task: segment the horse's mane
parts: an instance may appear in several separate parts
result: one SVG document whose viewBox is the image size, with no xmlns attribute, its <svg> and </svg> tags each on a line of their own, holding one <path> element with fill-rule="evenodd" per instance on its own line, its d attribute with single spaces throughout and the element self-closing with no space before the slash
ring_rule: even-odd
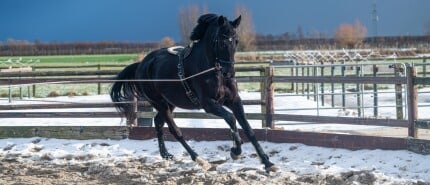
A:
<svg viewBox="0 0 430 185">
<path fill-rule="evenodd" d="M 194 41 L 199 40 L 203 37 L 209 24 L 214 21 L 218 19 L 219 16 L 215 14 L 205 14 L 201 16 L 200 16 L 197 22 L 197 24 L 193 30 L 190 37 L 190 40 Z"/>
</svg>

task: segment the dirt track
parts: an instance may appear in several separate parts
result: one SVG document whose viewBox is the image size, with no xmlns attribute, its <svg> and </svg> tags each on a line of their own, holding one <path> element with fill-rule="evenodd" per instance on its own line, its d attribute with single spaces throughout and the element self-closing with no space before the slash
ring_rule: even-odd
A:
<svg viewBox="0 0 430 185">
<path fill-rule="evenodd" d="M 260 169 L 250 168 L 244 168 L 234 172 L 221 172 L 216 170 L 216 165 L 227 161 L 220 161 L 212 163 L 214 167 L 208 171 L 203 171 L 192 162 L 185 163 L 180 161 L 146 162 L 147 158 L 131 159 L 123 161 L 117 161 L 113 162 L 108 165 L 85 161 L 92 156 L 83 156 L 80 163 L 74 164 L 65 164 L 61 165 L 52 163 L 49 156 L 42 157 L 40 161 L 24 160 L 27 162 L 20 162 L 23 158 L 19 156 L 0 156 L 0 184 L 97 184 L 262 184 L 337 184 L 384 184 L 387 180 L 379 178 L 369 171 L 363 171 L 347 172 L 336 175 L 325 175 L 317 174 L 299 175 L 294 172 L 279 172 L 268 174 Z M 421 182 L 411 182 L 405 184 L 430 184 Z M 77 159 L 76 157 L 70 156 L 72 158 Z"/>
</svg>

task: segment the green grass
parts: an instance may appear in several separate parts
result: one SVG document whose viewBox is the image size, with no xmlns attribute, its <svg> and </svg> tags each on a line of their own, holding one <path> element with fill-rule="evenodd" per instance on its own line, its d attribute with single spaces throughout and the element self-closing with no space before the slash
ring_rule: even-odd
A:
<svg viewBox="0 0 430 185">
<path fill-rule="evenodd" d="M 0 67 L 10 66 L 10 63 L 4 62 L 10 59 L 13 61 L 12 65 L 13 67 L 18 66 L 22 66 L 15 61 L 22 59 L 21 63 L 26 64 L 30 66 L 47 65 L 74 65 L 97 64 L 118 64 L 129 63 L 133 62 L 137 60 L 138 54 L 114 54 L 112 55 L 69 55 L 47 56 L 28 56 L 18 57 L 20 56 L 14 57 L 0 57 Z M 39 62 L 33 62 L 37 60 Z M 31 60 L 32 62 L 28 62 Z"/>
</svg>

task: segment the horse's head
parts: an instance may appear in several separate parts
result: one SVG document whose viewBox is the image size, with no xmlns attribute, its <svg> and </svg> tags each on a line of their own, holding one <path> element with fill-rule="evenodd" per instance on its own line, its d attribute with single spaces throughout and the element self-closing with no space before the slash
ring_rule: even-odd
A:
<svg viewBox="0 0 430 185">
<path fill-rule="evenodd" d="M 232 75 L 234 68 L 234 56 L 238 42 L 238 37 L 236 33 L 236 29 L 239 25 L 241 20 L 241 15 L 233 21 L 229 21 L 226 17 L 222 16 L 218 16 L 214 14 L 207 14 L 201 16 L 198 21 L 198 25 L 195 27 L 191 36 L 191 40 L 203 40 L 207 43 L 206 48 L 207 54 L 212 61 L 216 67 L 220 67 L 224 76 Z"/>
</svg>

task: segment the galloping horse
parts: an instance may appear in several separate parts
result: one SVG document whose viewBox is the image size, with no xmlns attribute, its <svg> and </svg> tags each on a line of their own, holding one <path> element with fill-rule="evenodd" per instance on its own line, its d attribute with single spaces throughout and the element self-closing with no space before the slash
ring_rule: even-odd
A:
<svg viewBox="0 0 430 185">
<path fill-rule="evenodd" d="M 236 126 L 236 119 L 255 148 L 257 153 L 265 167 L 266 171 L 275 171 L 276 167 L 269 159 L 256 139 L 254 132 L 246 119 L 242 102 L 238 92 L 237 83 L 235 79 L 234 56 L 238 41 L 236 30 L 241 20 L 241 16 L 230 22 L 226 17 L 213 14 L 205 14 L 200 17 L 190 37 L 193 42 L 192 47 L 188 47 L 177 55 L 173 55 L 168 48 L 159 49 L 151 52 L 140 62 L 129 65 L 117 75 L 116 80 L 111 89 L 110 95 L 113 102 L 118 102 L 115 107 L 128 119 L 135 119 L 134 107 L 129 104 L 118 103 L 132 100 L 135 98 L 147 100 L 157 111 L 154 121 L 157 134 L 160 154 L 164 159 L 172 159 L 173 155 L 167 152 L 164 142 L 162 128 L 166 122 L 171 133 L 183 146 L 190 155 L 192 160 L 198 163 L 204 169 L 208 169 L 210 164 L 198 156 L 196 152 L 188 145 L 173 118 L 172 113 L 176 107 L 187 109 L 203 109 L 208 113 L 221 117 L 225 120 L 231 129 L 231 133 L 234 143 L 230 153 L 233 159 L 237 159 L 242 151 L 241 146 L 242 142 Z M 223 106 L 227 107 L 232 113 L 226 110 Z"/>
</svg>

